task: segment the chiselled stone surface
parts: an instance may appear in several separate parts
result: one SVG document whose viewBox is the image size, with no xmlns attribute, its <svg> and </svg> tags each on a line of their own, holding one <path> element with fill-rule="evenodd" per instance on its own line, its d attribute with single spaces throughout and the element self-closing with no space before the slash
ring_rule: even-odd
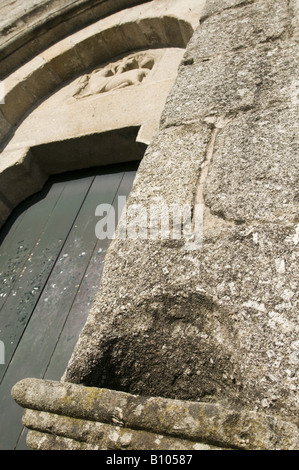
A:
<svg viewBox="0 0 299 470">
<path fill-rule="evenodd" d="M 173 92 L 177 99 L 166 108 L 162 120 L 163 126 L 169 127 L 181 119 L 185 121 L 198 120 L 216 125 L 220 118 L 223 123 L 214 147 L 213 162 L 205 189 L 206 202 L 214 214 L 229 220 L 259 220 L 296 222 L 298 218 L 298 200 L 296 194 L 298 183 L 298 109 L 298 78 L 299 65 L 298 46 L 294 39 L 286 39 L 284 35 L 289 26 L 287 2 L 276 2 L 277 8 L 272 5 L 273 23 L 266 22 L 264 9 L 271 6 L 266 1 L 227 11 L 207 19 L 193 37 L 185 57 L 185 66 L 181 67 L 179 76 Z M 242 17 L 248 30 L 246 35 L 240 21 Z M 222 25 L 220 34 L 215 29 L 219 21 Z"/>
<path fill-rule="evenodd" d="M 259 111 L 248 112 L 234 119 L 226 125 L 219 135 L 215 149 L 211 170 L 205 188 L 205 198 L 206 202 L 213 212 L 223 218 L 241 222 L 258 220 L 268 222 L 299 222 L 298 201 L 299 175 L 298 146 L 297 138 L 299 129 L 288 124 L 297 120 L 298 110 L 279 109 L 275 108 Z"/>
<path fill-rule="evenodd" d="M 175 134 L 172 129 L 166 129 L 158 134 L 151 144 L 151 154 L 146 154 L 141 164 L 140 169 L 136 177 L 136 189 L 131 195 L 131 203 L 140 203 L 148 207 L 152 204 L 159 203 L 173 204 L 182 201 L 186 204 L 192 204 L 195 198 L 198 180 L 198 174 L 205 159 L 206 146 L 211 137 L 211 130 L 206 123 L 200 124 L 193 124 L 191 123 L 184 126 L 177 127 Z M 166 191 L 162 191 L 165 184 L 165 179 L 171 183 Z M 153 173 L 155 173 L 155 178 L 153 181 Z"/>
<path fill-rule="evenodd" d="M 243 7 L 244 5 L 253 3 L 256 0 L 210 0 L 206 2 L 202 15 L 202 21 L 203 21 L 208 17 L 216 13 L 218 13 L 224 10 L 228 9 L 232 9 L 238 7 Z"/>
<path fill-rule="evenodd" d="M 287 1 L 269 2 L 260 0 L 255 2 L 230 2 L 229 8 L 209 14 L 191 40 L 180 68 L 177 80 L 167 101 L 160 127 L 142 162 L 128 204 L 141 202 L 148 208 L 154 200 L 204 203 L 204 240 L 201 249 L 192 251 L 185 250 L 184 240 L 114 240 L 107 255 L 101 288 L 63 380 L 93 385 L 113 387 L 132 393 L 157 395 L 188 400 L 207 401 L 272 412 L 297 423 L 298 407 L 298 251 L 298 133 L 296 129 L 297 97 L 297 53 L 292 27 L 293 17 Z M 240 25 L 243 20 L 246 27 L 242 35 Z"/>
<path fill-rule="evenodd" d="M 297 44 L 291 40 L 275 42 L 275 48 L 272 42 L 260 43 L 254 48 L 249 46 L 239 51 L 221 51 L 213 57 L 213 48 L 204 49 L 205 45 L 208 47 L 210 40 L 209 34 L 202 27 L 197 30 L 190 43 L 175 86 L 173 90 L 176 100 L 171 102 L 164 112 L 162 119 L 163 126 L 170 126 L 180 121 L 184 122 L 197 119 L 203 119 L 209 116 L 229 115 L 253 107 L 261 108 L 279 105 L 285 107 L 298 105 L 295 92 L 298 73 L 298 49 Z M 223 39 L 216 43 L 222 48 L 227 43 Z M 188 88 L 188 94 L 183 92 Z M 205 21 L 206 27 L 209 33 L 208 26 Z M 235 37 L 231 40 L 235 44 Z M 210 55 L 206 57 L 208 50 Z"/>
<path fill-rule="evenodd" d="M 292 18 L 291 27 L 292 27 L 292 31 L 295 37 L 298 39 L 299 35 L 299 1 L 297 0 L 291 0 L 290 2 L 290 6 Z"/>
<path fill-rule="evenodd" d="M 296 363 L 295 349 L 298 336 L 297 313 L 297 282 L 298 262 L 295 257 L 298 246 L 298 228 L 256 225 L 240 229 L 236 228 L 215 237 L 206 237 L 203 248 L 195 254 L 182 251 L 170 244 L 146 243 L 131 241 L 115 244 L 107 257 L 106 272 L 101 291 L 85 328 L 67 375 L 67 379 L 100 386 L 108 386 L 136 393 L 178 397 L 183 399 L 229 401 L 283 412 L 296 420 L 293 410 L 298 407 Z M 115 279 L 105 277 L 111 269 Z M 122 273 L 121 287 L 117 275 L 118 271 Z"/>
<path fill-rule="evenodd" d="M 95 70 L 92 73 L 83 75 L 79 81 L 73 96 L 78 99 L 102 93 L 107 93 L 110 91 L 124 88 L 130 86 L 135 86 L 140 84 L 149 75 L 155 64 L 155 55 L 148 53 L 138 53 L 127 57 L 117 62 Z"/>
<path fill-rule="evenodd" d="M 205 36 L 204 44 L 198 48 L 198 53 L 203 57 L 210 57 L 211 53 L 213 56 L 233 50 L 237 51 L 245 47 L 251 47 L 261 43 L 265 43 L 277 38 L 282 37 L 287 33 L 289 26 L 289 14 L 288 5 L 285 0 L 270 0 L 266 2 L 260 1 L 247 5 L 242 8 L 238 8 L 222 12 L 220 17 L 217 15 L 207 19 L 202 25 L 202 32 Z M 219 19 L 221 22 L 221 33 L 218 29 Z M 271 22 L 265 19 L 271 15 Z"/>
</svg>

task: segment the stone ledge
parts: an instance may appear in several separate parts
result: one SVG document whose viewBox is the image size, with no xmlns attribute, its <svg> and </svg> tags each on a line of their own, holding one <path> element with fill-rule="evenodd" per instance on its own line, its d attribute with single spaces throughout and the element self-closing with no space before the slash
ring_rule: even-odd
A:
<svg viewBox="0 0 299 470">
<path fill-rule="evenodd" d="M 170 437 L 141 430 L 136 430 L 114 425 L 63 416 L 26 409 L 22 421 L 29 430 L 27 441 L 29 447 L 33 449 L 44 450 L 48 449 L 53 450 L 59 449 L 72 450 L 108 450 L 112 449 L 123 450 L 214 450 L 220 449 L 220 448 L 206 444 L 197 443 L 184 439 Z"/>
<path fill-rule="evenodd" d="M 198 449 L 210 446 L 226 449 L 261 450 L 299 450 L 299 429 L 294 423 L 283 420 L 278 416 L 273 416 L 242 409 L 234 409 L 215 403 L 190 402 L 156 397 L 145 397 L 112 390 L 102 389 L 69 383 L 35 379 L 23 379 L 12 388 L 12 396 L 19 405 L 26 409 L 23 420 L 25 426 L 34 431 L 29 434 L 28 444 L 35 448 L 57 448 L 74 450 L 80 448 L 106 449 L 112 446 L 117 449 L 130 448 L 131 450 L 155 448 L 162 449 Z"/>
</svg>

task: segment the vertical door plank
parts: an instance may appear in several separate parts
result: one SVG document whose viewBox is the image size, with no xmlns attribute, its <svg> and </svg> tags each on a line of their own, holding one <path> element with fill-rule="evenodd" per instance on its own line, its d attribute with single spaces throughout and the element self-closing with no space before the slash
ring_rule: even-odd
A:
<svg viewBox="0 0 299 470">
<path fill-rule="evenodd" d="M 100 282 L 104 265 L 105 256 L 110 244 L 111 240 L 106 238 L 102 240 L 97 240 L 93 252 L 81 283 L 71 308 L 52 357 L 46 373 L 45 378 L 59 380 L 63 374 L 67 365 L 68 360 L 71 356 L 80 333 L 85 323 L 94 298 L 99 289 Z M 128 196 L 131 190 L 136 173 L 136 169 L 124 173 L 122 180 L 114 195 L 114 199 L 111 202 L 117 216 L 118 200 L 118 196 Z M 104 202 L 108 202 L 106 198 L 98 199 L 99 203 Z"/>
<path fill-rule="evenodd" d="M 112 201 L 123 175 L 123 173 L 116 175 L 107 175 L 95 178 L 85 194 L 84 202 L 81 206 L 76 203 L 80 208 L 76 215 L 71 229 L 64 237 L 65 241 L 59 252 L 59 256 L 49 276 L 28 323 L 13 357 L 13 360 L 8 369 L 0 386 L 0 408 L 4 405 L 8 430 L 7 436 L 3 439 L 6 446 L 11 446 L 18 438 L 22 430 L 20 411 L 16 405 L 9 396 L 9 392 L 15 383 L 25 377 L 43 377 L 65 321 L 74 299 L 96 243 L 95 230 L 95 220 L 94 213 L 96 205 L 100 202 L 99 196 L 100 188 L 102 188 L 104 200 Z M 1 399 L 1 395 L 7 396 L 6 400 Z M 68 210 L 64 203 L 64 214 Z M 54 230 L 58 228 L 54 222 Z"/>
<path fill-rule="evenodd" d="M 10 297 L 0 312 L 0 324 L 5 326 L 1 329 L 6 333 L 5 340 L 6 365 L 2 371 L 2 381 L 0 385 L 0 399 L 1 421 L 7 432 L 0 434 L 0 449 L 13 449 L 22 429 L 21 417 L 22 409 L 12 400 L 10 392 L 14 384 L 22 378 L 31 376 L 30 371 L 36 358 L 30 355 L 32 344 L 26 341 L 26 327 L 35 308 L 36 303 L 63 246 L 65 240 L 72 227 L 94 177 L 90 176 L 83 179 L 70 181 L 66 184 L 44 229 L 25 267 L 23 275 L 16 283 L 14 289 L 16 299 Z M 28 351 L 23 347 L 15 350 L 21 338 L 23 339 Z M 41 343 L 39 351 L 34 352 L 38 358 L 44 344 Z M 35 377 L 41 377 L 43 373 L 38 373 Z M 42 328 L 42 319 L 38 327 Z M 12 339 L 12 346 L 7 342 Z M 37 287 L 35 295 L 34 287 Z M 31 336 L 31 342 L 35 339 Z"/>
<path fill-rule="evenodd" d="M 97 176 L 94 181 L 60 253 L 55 265 L 48 279 L 14 356 L 14 363 L 10 367 L 10 377 L 15 369 L 17 375 L 21 371 L 22 375 L 27 376 L 42 377 L 53 353 L 61 332 L 78 291 L 96 244 L 95 227 L 96 219 L 94 215 L 96 205 L 102 201 L 112 201 L 122 178 L 123 172 L 115 175 Z M 24 365 L 24 357 L 27 358 Z M 63 365 L 66 366 L 66 358 Z"/>
<path fill-rule="evenodd" d="M 45 226 L 39 236 L 20 274 L 0 311 L 1 338 L 5 345 L 6 362 L 6 366 L 0 364 L 0 379 L 2 378 L 35 307 L 41 292 L 61 250 L 65 239 L 74 222 L 78 209 L 84 200 L 87 190 L 92 182 L 93 178 L 89 177 L 84 179 L 84 183 L 80 180 L 70 181 L 64 188 Z"/>
<path fill-rule="evenodd" d="M 21 416 L 23 411 L 11 398 L 10 391 L 15 383 L 25 377 L 44 377 L 59 380 L 66 367 L 68 361 L 87 316 L 92 301 L 99 285 L 105 256 L 111 240 L 97 240 L 95 233 L 96 218 L 95 213 L 96 206 L 104 203 L 113 204 L 117 210 L 117 195 L 129 195 L 137 168 L 125 172 L 123 168 L 102 170 L 101 175 L 84 177 L 66 183 L 52 208 L 46 221 L 39 223 L 37 240 L 22 261 L 21 276 L 17 277 L 0 310 L 0 330 L 5 332 L 5 345 L 9 340 L 14 344 L 6 350 L 9 367 L 2 371 L 0 389 L 0 405 L 1 423 L 6 429 L 6 433 L 0 433 L 0 449 L 26 448 L 24 431 L 22 432 Z M 30 215 L 28 210 L 19 222 L 13 225 L 12 240 L 16 243 L 20 240 L 18 232 L 21 226 L 25 227 L 23 220 Z M 34 239 L 33 225 L 28 232 L 27 240 Z M 38 212 L 44 216 L 40 206 L 32 218 L 32 223 Z M 9 252 L 7 243 L 5 250 Z"/>
<path fill-rule="evenodd" d="M 6 237 L 2 242 L 0 248 L 0 309 L 6 301 L 23 269 L 39 237 L 46 225 L 65 186 L 65 182 L 58 182 L 50 188 L 48 195 L 47 192 L 48 188 L 43 189 L 42 194 L 27 201 L 18 209 L 14 212 L 19 212 L 24 207 L 26 208 L 30 201 L 36 201 L 33 205 L 21 215 L 15 221 Z"/>
</svg>

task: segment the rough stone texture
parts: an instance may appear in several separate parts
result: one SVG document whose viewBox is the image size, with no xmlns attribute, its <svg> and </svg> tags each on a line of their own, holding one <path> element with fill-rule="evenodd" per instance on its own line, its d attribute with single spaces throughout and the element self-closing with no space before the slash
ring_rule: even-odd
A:
<svg viewBox="0 0 299 470">
<path fill-rule="evenodd" d="M 296 425 L 269 415 L 224 407 L 216 404 L 189 402 L 159 398 L 136 396 L 116 391 L 82 386 L 73 384 L 33 379 L 25 379 L 14 386 L 12 393 L 13 397 L 22 407 L 26 408 L 22 423 L 33 432 L 29 433 L 28 444 L 34 448 L 86 449 L 167 450 L 211 450 L 219 448 L 273 450 L 299 450 L 299 431 Z"/>
<path fill-rule="evenodd" d="M 30 428 L 29 441 L 33 448 L 99 449 L 97 441 L 87 441 L 85 429 L 92 437 L 91 422 L 116 427 L 111 440 L 110 429 L 102 426 L 103 438 L 102 446 L 123 446 L 123 429 L 144 431 L 147 444 L 132 432 L 131 448 L 152 446 L 157 434 L 186 441 L 181 445 L 188 447 L 191 441 L 228 448 L 257 449 L 298 449 L 298 388 L 299 384 L 298 263 L 299 228 L 298 221 L 298 61 L 297 52 L 298 30 L 298 1 L 276 0 L 211 0 L 206 2 L 202 23 L 190 42 L 180 67 L 177 80 L 167 101 L 159 128 L 141 163 L 127 207 L 127 215 L 135 203 L 149 209 L 152 203 L 190 204 L 195 212 L 196 204 L 203 204 L 204 236 L 202 247 L 191 250 L 185 239 L 114 238 L 106 258 L 101 287 L 61 384 L 30 380 L 16 385 L 12 394 L 20 405 L 33 411 L 25 411 L 24 423 Z M 165 40 L 165 33 L 157 22 L 157 35 L 152 36 L 150 15 L 132 27 L 129 41 L 140 25 L 147 41 Z M 92 51 L 78 47 L 85 65 L 94 60 Z M 143 220 L 139 227 L 141 236 L 148 232 L 148 220 Z M 123 216 L 117 235 L 122 234 L 125 220 Z M 61 68 L 60 58 L 54 65 Z M 106 35 L 111 38 L 109 26 Z"/>
<path fill-rule="evenodd" d="M 297 141 L 298 131 L 295 126 L 287 126 L 288 122 L 296 122 L 298 113 L 295 109 L 270 110 L 249 112 L 234 119 L 223 129 L 215 147 L 212 167 L 205 188 L 206 203 L 214 213 L 227 220 L 273 222 L 281 223 L 286 222 L 294 223 L 299 221 L 298 204 L 298 198 L 299 178 L 298 143 Z"/>
<path fill-rule="evenodd" d="M 252 410 L 272 412 L 298 424 L 298 241 L 298 133 L 296 129 L 298 110 L 297 84 L 298 68 L 293 12 L 287 1 L 258 1 L 251 2 L 208 2 L 205 20 L 191 40 L 180 68 L 176 83 L 167 101 L 160 127 L 142 162 L 128 203 L 142 203 L 148 208 L 156 201 L 204 204 L 204 242 L 200 250 L 185 250 L 184 240 L 115 239 L 107 256 L 101 288 L 63 379 L 67 381 L 149 395 L 220 403 Z"/>
<path fill-rule="evenodd" d="M 8 134 L 11 129 L 11 125 L 8 122 L 4 117 L 1 111 L 0 114 L 0 141 L 4 140 L 5 138 Z"/>
<path fill-rule="evenodd" d="M 201 450 L 217 450 L 217 447 L 190 441 L 183 439 L 169 437 L 159 434 L 112 425 L 55 415 L 43 412 L 38 412 L 30 410 L 26 410 L 23 419 L 23 424 L 30 430 L 27 436 L 27 443 L 31 449 L 46 450 L 60 450 L 66 448 L 66 450 L 135 450 Z"/>
<path fill-rule="evenodd" d="M 215 0 L 209 0 L 206 4 L 202 14 L 201 22 L 202 22 L 208 17 L 216 13 L 218 13 L 224 10 L 228 9 L 232 9 L 239 6 L 239 7 L 243 7 L 244 5 L 253 3 L 256 0 L 221 0 L 223 1 Z"/>
</svg>

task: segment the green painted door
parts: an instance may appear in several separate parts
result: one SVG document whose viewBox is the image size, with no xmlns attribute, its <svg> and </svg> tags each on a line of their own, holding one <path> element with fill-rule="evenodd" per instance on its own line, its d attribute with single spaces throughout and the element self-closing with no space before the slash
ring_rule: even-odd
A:
<svg viewBox="0 0 299 470">
<path fill-rule="evenodd" d="M 93 300 L 100 283 L 105 256 L 110 240 L 97 238 L 95 231 L 97 220 L 95 213 L 96 207 L 101 204 L 111 204 L 117 209 L 118 196 L 127 196 L 131 190 L 138 164 L 130 163 L 51 177 L 41 192 L 27 200 L 16 209 L 0 233 L 0 340 L 5 352 L 5 359 L 0 362 L 0 450 L 26 449 L 25 438 L 21 423 L 22 410 L 11 398 L 10 391 L 14 384 L 25 377 L 32 377 L 59 380 L 64 372 L 80 333 L 84 325 Z"/>
</svg>

